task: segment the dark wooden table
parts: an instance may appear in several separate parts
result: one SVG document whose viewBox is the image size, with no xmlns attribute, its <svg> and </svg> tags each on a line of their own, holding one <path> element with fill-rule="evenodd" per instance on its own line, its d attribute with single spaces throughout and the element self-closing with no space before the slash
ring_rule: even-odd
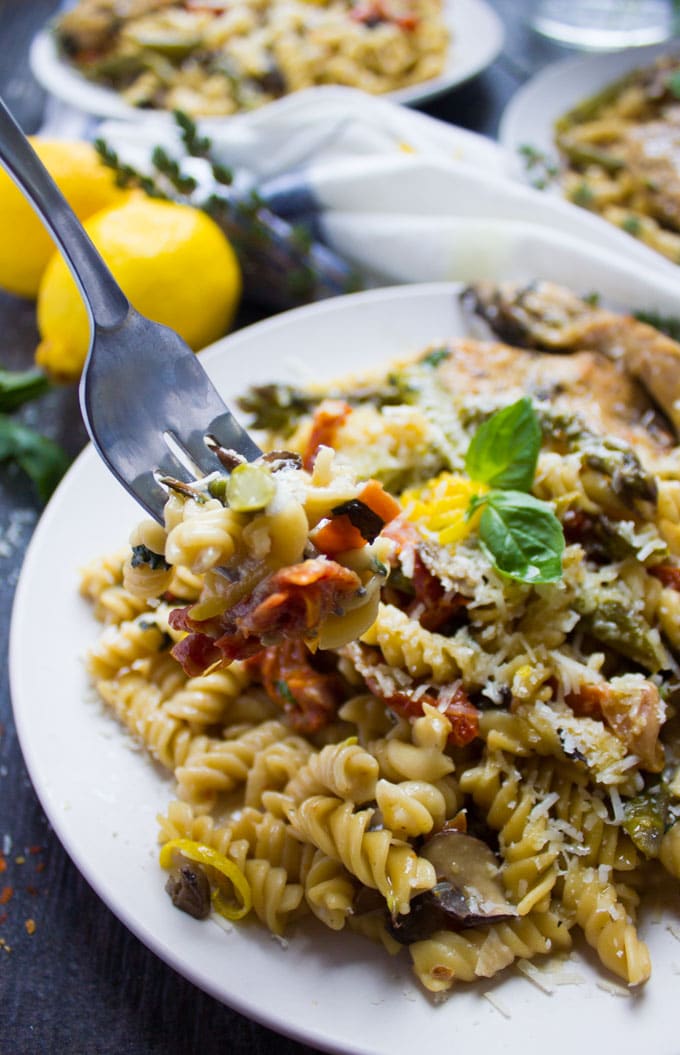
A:
<svg viewBox="0 0 680 1055">
<path fill-rule="evenodd" d="M 78 873 L 51 830 L 27 775 L 13 725 L 6 662 L 0 673 L 0 854 L 0 998 L 0 1055 L 120 1055 L 240 1053 L 298 1055 L 312 1050 L 246 1019 L 202 993 L 160 961 L 120 924 Z M 476 79 L 425 108 L 432 115 L 494 137 L 503 108 L 517 88 L 538 69 L 566 53 L 535 35 L 526 24 L 529 0 L 490 0 L 506 24 L 506 47 L 496 62 Z M 58 6 L 58 0 L 0 0 L 0 94 L 28 133 L 40 128 L 45 97 L 28 70 L 27 55 L 31 38 Z M 0 640 L 6 656 L 13 594 L 25 549 L 42 509 L 30 485 L 13 467 L 0 467 Z M 86 439 L 73 386 L 52 393 L 26 409 L 23 417 L 60 442 L 72 456 L 82 448 Z M 37 338 L 34 304 L 0 293 L 0 367 L 30 367 Z M 54 597 L 54 619 L 59 620 L 59 597 Z"/>
</svg>

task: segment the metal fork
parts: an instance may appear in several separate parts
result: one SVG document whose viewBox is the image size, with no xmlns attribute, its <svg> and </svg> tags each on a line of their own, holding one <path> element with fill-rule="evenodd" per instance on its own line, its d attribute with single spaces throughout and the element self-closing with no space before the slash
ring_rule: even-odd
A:
<svg viewBox="0 0 680 1055">
<path fill-rule="evenodd" d="M 216 445 L 233 450 L 250 462 L 262 452 L 224 403 L 193 351 L 175 332 L 135 312 L 81 224 L 4 103 L 0 99 L 0 160 L 53 235 L 83 295 L 90 319 L 90 349 L 80 382 L 80 407 L 92 443 L 115 477 L 152 517 L 161 522 L 167 493 L 158 481 L 162 474 L 189 481 L 218 469 L 221 464 L 211 447 Z"/>
</svg>

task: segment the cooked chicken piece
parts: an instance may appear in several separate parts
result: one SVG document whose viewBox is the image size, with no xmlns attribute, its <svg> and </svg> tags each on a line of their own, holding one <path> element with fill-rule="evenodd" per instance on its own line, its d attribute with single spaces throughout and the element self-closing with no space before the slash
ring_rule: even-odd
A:
<svg viewBox="0 0 680 1055">
<path fill-rule="evenodd" d="M 470 287 L 462 294 L 465 308 L 483 319 L 497 336 L 523 348 L 557 352 L 579 352 L 564 363 L 557 359 L 531 368 L 538 379 L 575 385 L 577 397 L 591 414 L 599 402 L 602 406 L 603 421 L 611 420 L 608 431 L 621 436 L 620 426 L 638 426 L 629 438 L 634 442 L 638 431 L 644 437 L 645 425 L 642 419 L 649 410 L 649 403 L 633 382 L 638 380 L 680 435 L 680 345 L 652 326 L 627 315 L 620 315 L 588 303 L 564 288 L 552 283 L 542 282 L 525 287 L 509 284 L 496 285 L 481 283 Z M 600 354 L 590 358 L 583 358 L 586 351 Z M 603 358 L 611 360 L 609 369 L 604 365 Z M 580 381 L 576 376 L 582 369 L 584 373 Z M 582 365 L 569 367 L 570 360 Z"/>
<path fill-rule="evenodd" d="M 471 394 L 504 393 L 514 388 L 536 398 L 550 400 L 555 410 L 579 414 L 588 428 L 596 433 L 612 435 L 654 453 L 672 446 L 672 437 L 660 421 L 656 424 L 654 410 L 643 391 L 619 365 L 597 352 L 584 351 L 559 356 L 511 347 L 503 344 L 462 339 L 449 344 L 450 356 L 439 368 L 439 379 L 453 392 L 464 391 Z"/>
</svg>

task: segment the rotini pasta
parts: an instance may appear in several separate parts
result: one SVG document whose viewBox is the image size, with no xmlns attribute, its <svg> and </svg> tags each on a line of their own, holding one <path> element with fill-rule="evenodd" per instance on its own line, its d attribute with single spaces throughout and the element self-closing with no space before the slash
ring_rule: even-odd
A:
<svg viewBox="0 0 680 1055">
<path fill-rule="evenodd" d="M 281 96 L 317 84 L 347 84 L 377 94 L 439 76 L 447 54 L 448 34 L 440 4 L 434 0 L 394 1 L 380 9 L 379 16 L 339 0 L 319 6 L 291 0 L 242 0 L 226 9 L 207 6 L 193 8 L 181 3 L 138 2 L 122 14 L 113 2 L 82 0 L 58 22 L 57 35 L 67 60 L 92 79 L 117 88 L 129 105 L 216 116 L 249 110 Z M 178 41 L 180 48 L 164 49 L 164 64 L 154 63 L 153 39 L 160 35 Z"/>
<path fill-rule="evenodd" d="M 659 423 L 642 439 L 640 422 L 613 410 L 589 404 L 595 360 L 551 355 L 542 376 L 540 351 L 460 340 L 431 350 L 378 376 L 280 399 L 275 426 L 300 407 L 282 435 L 270 429 L 271 455 L 190 485 L 171 483 L 164 524 L 142 523 L 131 536 L 129 551 L 85 567 L 81 588 L 103 626 L 85 664 L 99 695 L 151 757 L 173 773 L 175 798 L 158 822 L 170 897 L 192 914 L 254 915 L 276 935 L 289 934 L 309 915 L 331 930 L 355 930 L 396 954 L 406 945 L 416 978 L 434 994 L 506 971 L 515 961 L 570 950 L 573 941 L 590 944 L 605 970 L 633 987 L 644 984 L 652 968 L 637 914 L 660 867 L 680 879 L 680 751 L 675 714 L 680 655 L 680 469 L 677 445 Z M 580 343 L 610 326 L 618 350 L 634 340 L 618 319 L 558 291 L 467 290 L 479 310 L 541 346 Z M 502 389 L 479 380 L 479 350 L 505 370 Z M 277 394 L 269 388 L 247 398 L 262 428 Z M 183 894 L 188 861 L 210 896 L 199 905 Z M 521 390 L 548 391 L 553 369 L 562 370 L 559 395 L 524 397 Z M 629 319 L 634 338 L 671 352 Z M 625 372 L 620 364 L 603 370 L 607 387 Z M 344 575 L 354 583 L 347 595 L 334 589 Z M 331 601 L 319 600 L 331 567 Z M 292 591 L 290 569 L 305 569 Z M 577 360 L 575 380 L 561 360 Z M 510 383 L 513 367 L 521 374 L 516 393 Z"/>
</svg>

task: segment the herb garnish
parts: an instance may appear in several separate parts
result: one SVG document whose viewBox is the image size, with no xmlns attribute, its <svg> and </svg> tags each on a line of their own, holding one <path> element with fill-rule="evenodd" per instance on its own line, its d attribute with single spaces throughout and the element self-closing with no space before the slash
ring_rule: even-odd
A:
<svg viewBox="0 0 680 1055">
<path fill-rule="evenodd" d="M 525 143 L 518 146 L 518 152 L 523 162 L 527 175 L 531 177 L 531 185 L 536 189 L 543 190 L 559 176 L 559 167 L 555 160 L 544 152 L 530 144 Z"/>
<path fill-rule="evenodd" d="M 541 428 L 530 399 L 525 397 L 495 413 L 478 427 L 468 448 L 465 458 L 465 469 L 471 479 L 484 483 L 490 487 L 508 490 L 528 491 L 531 487 L 535 472 L 541 440 Z"/>
<path fill-rule="evenodd" d="M 442 348 L 437 348 L 424 355 L 420 361 L 424 365 L 434 368 L 438 367 L 443 362 L 450 358 L 451 351 L 444 347 Z"/>
<path fill-rule="evenodd" d="M 676 70 L 668 76 L 666 83 L 669 91 L 676 99 L 680 99 L 680 70 Z"/>
<path fill-rule="evenodd" d="M 294 224 L 271 211 L 256 191 L 234 191 L 234 172 L 215 157 L 211 140 L 201 134 L 193 119 L 179 110 L 172 114 L 180 136 L 182 150 L 193 160 L 191 172 L 187 171 L 184 154 L 175 157 L 162 146 L 151 147 L 150 162 L 143 171 L 124 161 L 113 147 L 101 138 L 95 140 L 94 146 L 103 164 L 113 170 L 117 185 L 126 188 L 139 188 L 149 197 L 189 204 L 206 212 L 226 233 L 239 259 L 247 299 L 270 308 L 286 308 L 363 288 L 365 280 L 356 268 L 314 237 L 306 226 Z"/>
<path fill-rule="evenodd" d="M 50 387 L 47 377 L 39 370 L 10 371 L 0 368 L 0 462 L 15 461 L 29 476 L 35 485 L 41 501 L 47 501 L 69 464 L 69 458 L 58 444 L 8 416 L 22 405 L 43 395 Z"/>
<path fill-rule="evenodd" d="M 495 413 L 477 429 L 466 454 L 465 467 L 470 478 L 488 486 L 490 490 L 471 499 L 467 514 L 468 520 L 477 510 L 482 509 L 479 530 L 480 543 L 496 568 L 510 578 L 526 583 L 543 583 L 555 581 L 562 575 L 562 558 L 565 542 L 562 527 L 549 504 L 528 493 L 533 482 L 541 441 L 541 431 L 538 419 L 530 399 L 524 397 L 515 403 Z"/>
<path fill-rule="evenodd" d="M 652 312 L 641 310 L 633 313 L 633 317 L 640 321 L 652 326 L 672 339 L 676 341 L 680 341 L 680 318 L 671 316 L 665 316 Z"/>
<path fill-rule="evenodd" d="M 279 696 L 288 704 L 294 705 L 296 704 L 296 700 L 286 680 L 277 680 L 274 687 Z"/>
<path fill-rule="evenodd" d="M 146 565 L 152 570 L 166 570 L 170 568 L 170 564 L 166 561 L 164 555 L 156 553 L 143 544 L 132 546 L 131 566 L 135 568 L 141 565 Z"/>
</svg>

